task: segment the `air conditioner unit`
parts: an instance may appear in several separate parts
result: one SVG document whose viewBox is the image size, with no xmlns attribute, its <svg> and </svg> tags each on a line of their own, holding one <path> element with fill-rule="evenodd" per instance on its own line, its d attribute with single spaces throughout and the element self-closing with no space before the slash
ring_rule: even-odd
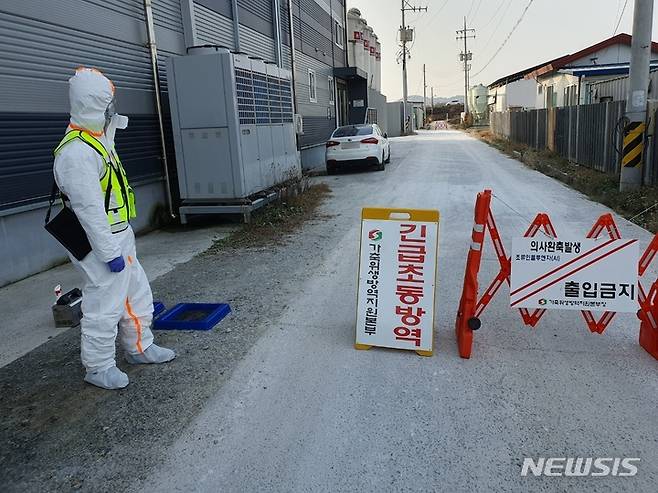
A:
<svg viewBox="0 0 658 493">
<path fill-rule="evenodd" d="M 221 48 L 196 48 L 187 55 L 170 57 L 168 61 L 168 84 L 180 195 L 186 210 L 196 206 L 201 214 L 211 204 L 243 204 L 264 191 L 295 176 L 301 176 L 301 168 L 297 154 L 292 99 L 291 72 L 275 65 Z"/>
</svg>

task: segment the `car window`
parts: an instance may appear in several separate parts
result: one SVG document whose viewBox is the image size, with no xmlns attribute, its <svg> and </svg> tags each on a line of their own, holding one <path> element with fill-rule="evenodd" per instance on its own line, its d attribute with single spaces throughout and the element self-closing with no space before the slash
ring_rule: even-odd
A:
<svg viewBox="0 0 658 493">
<path fill-rule="evenodd" d="M 373 133 L 373 126 L 369 125 L 365 126 L 356 126 L 348 126 L 340 127 L 334 131 L 333 137 L 347 137 L 361 135 L 369 135 Z"/>
</svg>

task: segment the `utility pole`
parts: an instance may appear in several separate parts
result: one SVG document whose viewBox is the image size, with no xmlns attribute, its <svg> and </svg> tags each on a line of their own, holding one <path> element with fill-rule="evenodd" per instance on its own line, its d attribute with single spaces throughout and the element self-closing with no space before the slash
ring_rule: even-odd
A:
<svg viewBox="0 0 658 493">
<path fill-rule="evenodd" d="M 642 185 L 643 177 L 643 163 L 645 156 L 644 148 L 646 129 L 647 93 L 649 83 L 653 6 L 653 0 L 634 0 L 634 10 L 629 81 L 629 86 L 626 103 L 626 124 L 624 131 L 622 160 L 620 174 L 620 191 L 638 188 Z"/>
<path fill-rule="evenodd" d="M 425 126 L 427 122 L 427 115 L 426 111 L 427 107 L 426 102 L 426 87 L 427 89 L 426 80 L 426 67 L 424 63 L 423 66 L 423 126 Z"/>
<path fill-rule="evenodd" d="M 434 104 L 433 85 L 431 88 L 431 108 L 430 110 L 431 114 L 431 118 L 433 118 Z"/>
<path fill-rule="evenodd" d="M 468 51 L 467 44 L 467 39 L 471 38 L 475 38 L 475 29 L 467 29 L 466 18 L 464 16 L 464 26 L 463 30 L 457 30 L 457 40 L 463 40 L 464 44 L 464 48 L 462 53 L 460 53 L 460 60 L 464 62 L 464 85 L 465 89 L 464 96 L 464 111 L 466 117 L 469 112 L 468 102 L 469 80 L 469 73 L 470 67 L 469 63 L 472 59 L 472 53 Z"/>
<path fill-rule="evenodd" d="M 402 47 L 401 55 L 402 61 L 403 85 L 403 126 L 402 133 L 403 135 L 407 133 L 407 102 L 408 98 L 407 77 L 407 72 L 406 61 L 409 56 L 406 46 L 407 42 L 413 41 L 413 29 L 407 29 L 405 21 L 405 12 L 408 11 L 419 12 L 423 11 L 427 12 L 427 7 L 418 7 L 410 5 L 408 0 L 401 0 L 401 11 L 402 25 L 400 29 L 399 36 Z"/>
</svg>

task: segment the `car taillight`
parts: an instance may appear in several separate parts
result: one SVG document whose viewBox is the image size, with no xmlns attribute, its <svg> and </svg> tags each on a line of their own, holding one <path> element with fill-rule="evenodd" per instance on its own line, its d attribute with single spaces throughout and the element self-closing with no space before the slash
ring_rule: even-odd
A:
<svg viewBox="0 0 658 493">
<path fill-rule="evenodd" d="M 326 144 L 326 146 L 327 148 L 335 146 L 340 145 L 340 142 L 334 141 L 328 141 Z"/>
<path fill-rule="evenodd" d="M 372 137 L 361 140 L 360 142 L 366 144 L 377 144 L 379 139 Z"/>
</svg>

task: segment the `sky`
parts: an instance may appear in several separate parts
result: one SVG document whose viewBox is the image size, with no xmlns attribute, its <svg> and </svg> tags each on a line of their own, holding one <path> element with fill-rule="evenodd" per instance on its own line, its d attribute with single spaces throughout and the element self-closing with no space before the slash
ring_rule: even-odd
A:
<svg viewBox="0 0 658 493">
<path fill-rule="evenodd" d="M 407 0 L 408 4 L 428 8 L 427 12 L 405 14 L 407 24 L 415 29 L 415 40 L 411 48 L 411 57 L 408 61 L 408 95 L 423 95 L 422 66 L 426 63 L 427 98 L 430 96 L 430 86 L 434 86 L 434 96 L 448 97 L 464 93 L 463 65 L 459 61 L 459 53 L 463 48 L 463 42 L 455 39 L 457 29 L 461 29 L 466 15 L 468 28 L 476 28 L 476 38 L 468 40 L 468 48 L 473 54 L 470 85 L 481 83 L 487 85 L 501 77 L 581 49 L 612 36 L 618 21 L 617 33 L 632 33 L 633 0 L 512 0 Z M 382 92 L 390 101 L 402 98 L 402 70 L 396 59 L 400 48 L 397 41 L 397 32 L 401 24 L 401 0 L 347 0 L 347 8 L 357 7 L 378 36 L 382 46 Z M 658 41 L 658 5 L 654 6 L 653 39 Z M 502 49 L 494 56 L 512 30 L 529 3 L 527 12 Z"/>
</svg>

